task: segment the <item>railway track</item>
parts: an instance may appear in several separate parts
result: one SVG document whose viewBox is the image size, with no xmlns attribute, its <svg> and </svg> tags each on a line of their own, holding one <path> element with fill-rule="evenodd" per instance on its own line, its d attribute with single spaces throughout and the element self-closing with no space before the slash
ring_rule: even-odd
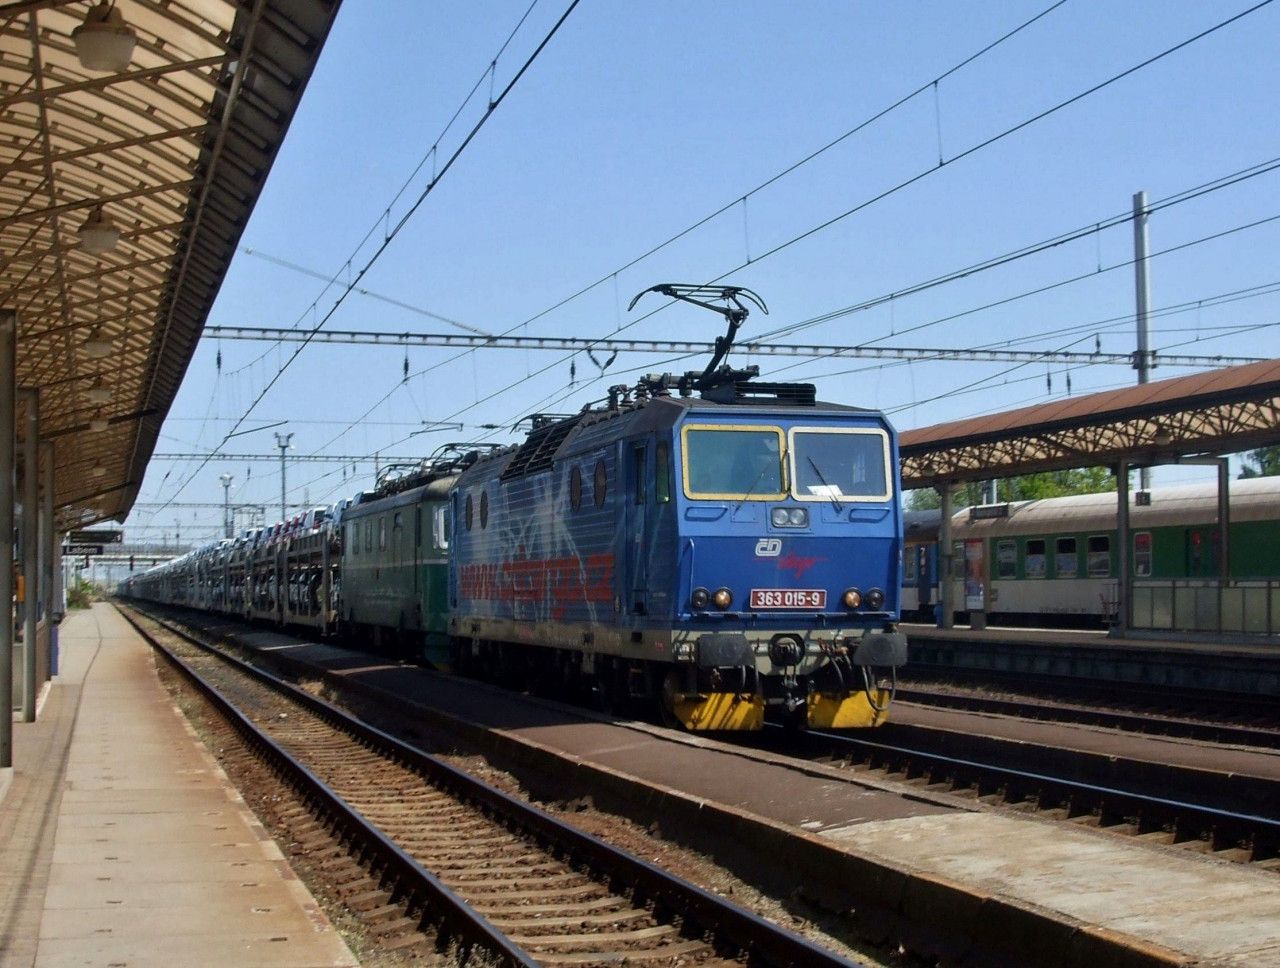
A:
<svg viewBox="0 0 1280 968">
<path fill-rule="evenodd" d="M 1041 718 L 1061 717 L 1061 721 L 1091 723 L 1090 715 L 1117 717 L 1118 728 L 1163 735 L 1274 748 L 1280 747 L 1280 720 L 1274 699 L 1208 691 L 1196 691 L 1161 685 L 1142 686 L 1132 683 L 1111 684 L 1056 675 L 986 669 L 962 669 L 914 660 L 900 671 L 899 695 L 914 693 L 933 695 L 981 696 L 1045 707 Z"/>
<path fill-rule="evenodd" d="M 1012 742 L 971 734 L 890 724 L 874 740 L 813 731 L 783 735 L 780 729 L 772 732 L 787 752 L 845 768 L 870 771 L 935 792 L 948 792 L 1117 833 L 1214 854 L 1219 857 L 1280 872 L 1280 783 L 1225 773 L 1216 775 L 1218 789 L 1206 788 L 1206 777 L 1199 772 L 1024 742 Z"/>
<path fill-rule="evenodd" d="M 1209 721 L 1150 710 L 1110 708 L 1027 695 L 993 696 L 970 691 L 951 690 L 938 686 L 904 684 L 899 687 L 896 698 L 899 702 L 942 708 L 1009 716 L 1022 719 L 1096 726 L 1155 736 L 1192 739 L 1209 743 L 1236 745 L 1280 750 L 1280 728 Z"/>
<path fill-rule="evenodd" d="M 121 609 L 130 622 L 202 695 L 306 802 L 309 820 L 295 807 L 302 839 L 349 908 L 360 915 L 383 946 L 399 949 L 452 945 L 483 950 L 506 965 L 696 965 L 849 966 L 853 963 L 596 838 L 370 726 L 302 690 L 214 649 L 174 626 Z"/>
</svg>

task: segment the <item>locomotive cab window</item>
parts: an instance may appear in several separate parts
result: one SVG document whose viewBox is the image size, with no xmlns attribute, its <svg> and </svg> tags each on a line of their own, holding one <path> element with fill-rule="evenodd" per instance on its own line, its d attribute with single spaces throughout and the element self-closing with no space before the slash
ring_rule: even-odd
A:
<svg viewBox="0 0 1280 968">
<path fill-rule="evenodd" d="M 684 492 L 689 498 L 732 500 L 778 500 L 785 497 L 782 430 L 776 426 L 709 425 L 686 425 L 682 430 Z"/>
<path fill-rule="evenodd" d="M 442 551 L 447 550 L 449 546 L 449 535 L 450 519 L 447 507 L 442 505 L 434 510 L 434 519 L 433 530 L 435 547 Z"/>
<path fill-rule="evenodd" d="M 812 427 L 797 427 L 790 430 L 792 482 L 792 496 L 801 501 L 839 501 L 843 500 L 884 501 L 891 497 L 889 444 L 887 434 L 880 430 Z"/>
<path fill-rule="evenodd" d="M 656 444 L 655 453 L 655 501 L 659 504 L 670 503 L 672 495 L 670 457 L 670 445 L 665 441 L 661 441 Z"/>
</svg>

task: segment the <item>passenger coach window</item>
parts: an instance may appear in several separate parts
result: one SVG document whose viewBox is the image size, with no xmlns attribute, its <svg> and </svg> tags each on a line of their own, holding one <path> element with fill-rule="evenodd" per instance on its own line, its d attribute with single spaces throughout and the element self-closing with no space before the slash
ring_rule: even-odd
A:
<svg viewBox="0 0 1280 968">
<path fill-rule="evenodd" d="M 690 425 L 683 429 L 685 490 L 688 497 L 748 500 L 776 500 L 785 497 L 781 431 L 776 428 L 753 428 L 726 425 L 702 427 Z"/>
<path fill-rule="evenodd" d="M 1026 548 L 1024 572 L 1026 578 L 1033 579 L 1043 579 L 1046 575 L 1046 542 L 1042 539 L 1031 539 L 1026 541 Z"/>
<path fill-rule="evenodd" d="M 1152 534 L 1148 532 L 1138 532 L 1133 534 L 1133 573 L 1135 577 L 1150 577 L 1152 573 Z"/>
<path fill-rule="evenodd" d="M 1016 540 L 1002 540 L 997 543 L 997 579 L 1016 579 L 1016 561 L 1017 557 Z"/>
<path fill-rule="evenodd" d="M 891 496 L 886 470 L 888 459 L 888 436 L 878 431 L 841 431 L 812 428 L 796 428 L 791 431 L 792 466 L 794 477 L 793 496 L 800 500 L 830 500 L 838 502 L 842 498 L 886 500 Z"/>
<path fill-rule="evenodd" d="M 670 445 L 664 441 L 656 443 L 655 456 L 655 497 L 656 503 L 661 504 L 669 503 L 671 499 L 670 460 Z"/>
<path fill-rule="evenodd" d="M 1088 540 L 1088 558 L 1087 562 L 1088 576 L 1095 578 L 1099 577 L 1103 578 L 1110 577 L 1111 571 L 1110 544 L 1108 536 L 1091 536 Z"/>
<path fill-rule="evenodd" d="M 1077 542 L 1075 538 L 1060 538 L 1056 540 L 1055 557 L 1055 576 L 1061 578 L 1075 578 L 1078 574 Z"/>
</svg>

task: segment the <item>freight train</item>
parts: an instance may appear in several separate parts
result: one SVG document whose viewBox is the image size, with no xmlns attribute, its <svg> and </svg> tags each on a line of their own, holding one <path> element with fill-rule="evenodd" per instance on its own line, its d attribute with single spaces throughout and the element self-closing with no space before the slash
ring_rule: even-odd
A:
<svg viewBox="0 0 1280 968">
<path fill-rule="evenodd" d="M 671 723 L 690 730 L 755 730 L 769 717 L 796 726 L 842 728 L 875 726 L 886 720 L 898 667 L 906 661 L 906 638 L 897 628 L 902 535 L 896 432 L 880 412 L 816 401 L 812 385 L 757 382 L 757 370 L 718 366 L 745 314 L 746 290 L 666 285 L 654 290 L 725 314 L 731 326 L 705 371 L 650 376 L 575 415 L 533 417 L 525 441 L 508 447 L 458 445 L 340 505 L 207 547 L 123 583 L 125 596 L 231 613 L 262 622 L 361 636 L 379 646 L 409 648 L 433 663 L 554 694 L 588 691 L 606 706 L 649 701 Z"/>
<path fill-rule="evenodd" d="M 989 621 L 1005 625 L 1103 627 L 1114 614 L 1119 574 L 1115 492 L 1109 492 L 962 509 L 952 517 L 953 559 L 961 569 L 967 557 L 979 562 Z M 1215 482 L 1179 485 L 1151 490 L 1149 503 L 1130 507 L 1130 567 L 1135 580 L 1231 579 L 1244 580 L 1280 578 L 1280 476 L 1233 480 L 1229 489 L 1229 574 L 1222 577 L 1218 554 L 1218 502 Z M 940 511 L 907 511 L 901 600 L 904 616 L 932 621 L 940 600 L 938 539 Z M 957 573 L 952 580 L 957 619 L 965 621 L 965 575 Z"/>
</svg>

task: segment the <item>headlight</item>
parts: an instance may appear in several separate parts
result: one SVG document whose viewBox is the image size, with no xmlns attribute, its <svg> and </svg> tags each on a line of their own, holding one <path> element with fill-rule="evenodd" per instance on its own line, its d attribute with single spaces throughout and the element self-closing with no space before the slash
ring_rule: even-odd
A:
<svg viewBox="0 0 1280 968">
<path fill-rule="evenodd" d="M 885 600 L 885 596 L 883 591 L 877 588 L 871 588 L 866 595 L 866 602 L 869 608 L 875 610 L 879 610 L 883 605 Z"/>
<path fill-rule="evenodd" d="M 711 597 L 709 592 L 706 588 L 698 587 L 693 590 L 691 594 L 691 603 L 695 609 L 703 609 L 707 607 Z"/>
<path fill-rule="evenodd" d="M 856 588 L 849 588 L 843 593 L 842 602 L 845 608 L 850 610 L 858 608 L 863 600 L 860 591 Z"/>
<path fill-rule="evenodd" d="M 726 610 L 733 604 L 733 595 L 729 589 L 722 587 L 715 592 L 713 596 L 713 601 L 716 607 L 721 610 Z"/>
<path fill-rule="evenodd" d="M 778 506 L 773 508 L 770 513 L 770 520 L 773 526 L 779 528 L 788 528 L 807 527 L 809 523 L 809 512 L 807 508 Z"/>
</svg>

